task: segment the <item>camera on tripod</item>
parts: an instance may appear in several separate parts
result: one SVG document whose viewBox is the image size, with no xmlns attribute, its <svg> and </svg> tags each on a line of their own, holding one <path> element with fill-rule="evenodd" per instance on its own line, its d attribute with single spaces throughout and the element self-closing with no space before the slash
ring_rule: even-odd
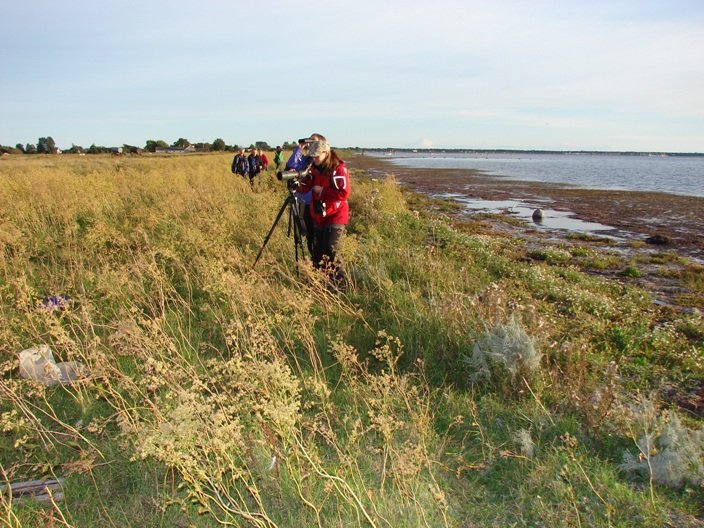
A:
<svg viewBox="0 0 704 528">
<path fill-rule="evenodd" d="M 306 177 L 308 172 L 308 166 L 302 171 L 299 170 L 279 171 L 275 174 L 279 181 L 286 181 L 289 192 L 271 228 L 266 236 L 257 256 L 252 266 L 254 268 L 259 260 L 276 226 L 287 209 L 289 222 L 288 230 L 289 236 L 293 230 L 293 234 L 296 260 L 298 263 L 299 253 L 303 254 L 304 250 L 304 246 L 302 241 L 305 231 L 297 197 L 295 192 L 300 184 L 302 179 Z"/>
<path fill-rule="evenodd" d="M 307 167 L 305 170 L 283 171 L 278 171 L 276 174 L 276 178 L 280 181 L 286 181 L 288 190 L 296 190 L 300 184 L 301 180 L 306 176 L 308 169 Z"/>
</svg>

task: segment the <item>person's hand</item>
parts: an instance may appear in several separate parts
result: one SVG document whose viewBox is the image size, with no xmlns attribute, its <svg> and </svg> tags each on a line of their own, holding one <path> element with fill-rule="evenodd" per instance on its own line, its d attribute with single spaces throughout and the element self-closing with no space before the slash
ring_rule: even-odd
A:
<svg viewBox="0 0 704 528">
<path fill-rule="evenodd" d="M 312 189 L 315 194 L 319 195 L 322 193 L 323 189 L 323 187 L 319 185 L 315 185 L 317 186 L 313 186 Z"/>
</svg>

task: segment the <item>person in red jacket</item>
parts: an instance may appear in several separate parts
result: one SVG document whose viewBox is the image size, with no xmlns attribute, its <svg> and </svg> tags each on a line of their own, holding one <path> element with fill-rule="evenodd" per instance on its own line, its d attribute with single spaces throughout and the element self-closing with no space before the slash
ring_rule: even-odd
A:
<svg viewBox="0 0 704 528">
<path fill-rule="evenodd" d="M 310 211 L 314 224 L 313 263 L 315 267 L 325 269 L 332 282 L 332 288 L 345 288 L 347 280 L 339 254 L 340 245 L 349 219 L 349 210 L 348 199 L 351 189 L 348 171 L 343 161 L 325 140 L 317 140 L 309 145 L 308 154 L 312 160 L 309 176 L 302 184 L 304 191 L 309 188 L 312 192 Z"/>
<path fill-rule="evenodd" d="M 262 169 L 262 171 L 266 171 L 268 170 L 269 162 L 268 156 L 266 154 L 264 150 L 260 149 L 258 149 L 258 153 L 260 157 L 260 161 Z"/>
</svg>

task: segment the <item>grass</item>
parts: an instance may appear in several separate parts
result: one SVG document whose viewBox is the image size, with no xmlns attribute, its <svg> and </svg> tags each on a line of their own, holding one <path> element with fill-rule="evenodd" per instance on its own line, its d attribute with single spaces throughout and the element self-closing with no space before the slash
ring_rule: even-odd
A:
<svg viewBox="0 0 704 528">
<path fill-rule="evenodd" d="M 624 270 L 625 264 L 593 249 L 571 253 L 560 247 L 537 249 L 527 262 L 524 242 L 489 234 L 482 223 L 462 222 L 426 210 L 423 199 L 403 192 L 393 181 L 376 181 L 353 171 L 352 217 L 342 251 L 353 284 L 347 292 L 333 296 L 306 262 L 296 270 L 292 244 L 281 221 L 255 270 L 251 265 L 286 194 L 271 172 L 260 177 L 254 187 L 229 173 L 230 155 L 213 154 L 178 157 L 8 157 L 0 161 L 0 465 L 3 480 L 13 482 L 55 475 L 65 479 L 65 499 L 48 505 L 1 496 L 0 517 L 4 526 L 449 526 L 663 526 L 668 519 L 701 519 L 704 488 L 694 480 L 676 488 L 620 469 L 625 451 L 637 457 L 645 430 L 630 405 L 646 396 L 662 420 L 678 408 L 663 389 L 701 383 L 704 372 L 701 320 L 694 315 L 655 307 L 646 291 L 582 273 L 574 262 L 586 258 L 592 266 Z M 43 343 L 50 346 L 58 360 L 85 363 L 91 375 L 71 385 L 46 387 L 18 377 L 17 352 Z M 511 365 L 521 360 L 518 345 L 500 363 L 512 377 L 483 379 L 469 357 L 491 337 L 491 355 L 500 354 L 509 334 L 536 354 L 529 373 Z M 701 268 L 689 265 L 677 278 L 701 294 Z M 67 308 L 50 312 L 39 308 L 44 297 L 60 294 L 72 298 Z M 703 427 L 701 419 L 682 412 L 682 422 L 693 436 Z"/>
<path fill-rule="evenodd" d="M 620 273 L 621 276 L 635 278 L 641 277 L 642 273 L 635 264 L 630 264 L 623 269 Z"/>
<path fill-rule="evenodd" d="M 575 241 L 588 242 L 602 245 L 607 246 L 612 246 L 616 243 L 612 238 L 596 235 L 590 233 L 582 232 L 573 232 L 567 234 L 566 237 L 569 240 Z"/>
</svg>

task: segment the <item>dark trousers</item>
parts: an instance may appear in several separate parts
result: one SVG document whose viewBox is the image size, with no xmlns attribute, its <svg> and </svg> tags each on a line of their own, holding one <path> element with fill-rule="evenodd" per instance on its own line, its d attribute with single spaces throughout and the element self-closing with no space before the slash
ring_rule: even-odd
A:
<svg viewBox="0 0 704 528">
<path fill-rule="evenodd" d="M 345 230 L 345 226 L 337 224 L 320 228 L 315 227 L 315 234 L 313 248 L 313 263 L 315 267 L 325 270 L 331 280 L 340 285 L 346 283 L 346 276 L 342 266 L 342 262 L 338 254 L 340 246 Z"/>
</svg>

